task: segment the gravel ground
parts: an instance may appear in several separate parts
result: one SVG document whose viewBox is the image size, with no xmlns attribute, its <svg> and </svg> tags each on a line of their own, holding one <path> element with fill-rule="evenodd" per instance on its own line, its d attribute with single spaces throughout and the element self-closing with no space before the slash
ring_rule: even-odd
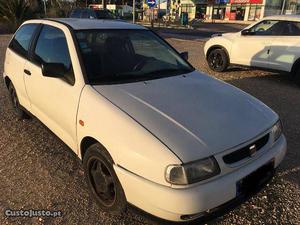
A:
<svg viewBox="0 0 300 225">
<path fill-rule="evenodd" d="M 124 215 L 114 216 L 100 211 L 95 203 L 89 196 L 84 178 L 83 170 L 80 161 L 74 153 L 44 126 L 35 119 L 19 121 L 14 117 L 6 91 L 1 81 L 0 89 L 0 224 L 77 224 L 81 225 L 104 224 L 160 224 L 157 220 L 131 208 Z M 209 224 L 300 224 L 300 143 L 299 139 L 300 133 L 300 89 L 281 74 L 268 73 L 263 71 L 238 68 L 232 68 L 226 73 L 213 73 L 208 69 L 203 56 L 203 41 L 187 41 L 171 38 L 166 39 L 180 51 L 190 51 L 190 61 L 197 69 L 230 83 L 250 93 L 274 109 L 280 116 L 283 122 L 288 142 L 288 153 L 272 182 L 257 195 L 224 216 L 205 222 Z M 59 218 L 8 218 L 3 215 L 6 208 L 15 209 L 38 209 L 61 210 L 64 215 Z M 10 36 L 0 36 L 0 61 L 3 62 L 5 49 Z M 3 63 L 1 63 L 0 72 L 3 72 Z"/>
</svg>

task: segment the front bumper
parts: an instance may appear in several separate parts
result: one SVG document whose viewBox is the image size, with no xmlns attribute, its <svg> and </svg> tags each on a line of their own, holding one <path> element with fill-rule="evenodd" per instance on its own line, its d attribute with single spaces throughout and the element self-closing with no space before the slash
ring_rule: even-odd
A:
<svg viewBox="0 0 300 225">
<path fill-rule="evenodd" d="M 272 160 L 274 160 L 275 169 L 284 158 L 286 152 L 287 146 L 285 138 L 283 134 L 274 145 L 266 152 L 254 161 L 231 173 L 229 173 L 205 183 L 199 184 L 186 188 L 174 188 L 161 185 L 152 182 L 134 174 L 118 166 L 113 166 L 124 190 L 128 202 L 145 211 L 160 218 L 172 221 L 183 221 L 195 218 L 191 217 L 181 217 L 184 215 L 197 215 L 201 216 L 202 211 L 204 213 L 221 206 L 236 199 L 237 195 L 237 182 Z"/>
</svg>

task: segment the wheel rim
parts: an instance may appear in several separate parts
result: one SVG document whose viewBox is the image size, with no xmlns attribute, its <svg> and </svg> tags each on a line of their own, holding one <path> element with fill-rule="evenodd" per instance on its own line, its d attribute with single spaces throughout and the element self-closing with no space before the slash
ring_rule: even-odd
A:
<svg viewBox="0 0 300 225">
<path fill-rule="evenodd" d="M 221 54 L 217 52 L 213 52 L 212 54 L 211 52 L 210 59 L 210 65 L 213 69 L 217 69 L 223 66 L 223 63 L 224 65 L 223 59 Z"/>
<path fill-rule="evenodd" d="M 109 207 L 113 205 L 116 199 L 116 189 L 114 181 L 112 176 L 109 170 L 103 161 L 98 158 L 94 158 L 89 161 L 88 166 L 88 177 L 92 186 L 93 190 L 94 194 L 95 193 L 99 200 L 104 206 Z"/>
</svg>

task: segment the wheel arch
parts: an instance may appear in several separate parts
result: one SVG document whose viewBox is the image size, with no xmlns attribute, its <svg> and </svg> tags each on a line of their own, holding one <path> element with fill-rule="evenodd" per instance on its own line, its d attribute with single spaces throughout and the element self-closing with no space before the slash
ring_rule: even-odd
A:
<svg viewBox="0 0 300 225">
<path fill-rule="evenodd" d="M 4 82 L 7 88 L 9 88 L 10 83 L 12 83 L 12 82 L 8 76 L 5 76 L 4 78 Z"/>
<path fill-rule="evenodd" d="M 80 157 L 82 161 L 84 157 L 84 156 L 86 153 L 88 148 L 93 145 L 95 144 L 99 144 L 100 147 L 101 145 L 101 151 L 107 152 L 106 153 L 110 158 L 111 161 L 114 162 L 108 150 L 96 139 L 90 136 L 87 136 L 85 137 L 81 140 L 80 147 Z"/>
<path fill-rule="evenodd" d="M 206 59 L 208 59 L 208 57 L 211 51 L 215 50 L 216 49 L 220 49 L 224 50 L 224 51 L 226 54 L 228 58 L 229 64 L 230 62 L 230 60 L 229 53 L 225 47 L 221 45 L 214 45 L 210 47 L 209 47 L 206 54 Z"/>
<path fill-rule="evenodd" d="M 290 71 L 294 76 L 294 74 L 296 71 L 297 67 L 299 67 L 300 65 L 300 58 L 298 58 L 293 64 L 291 68 L 291 71 Z"/>
</svg>

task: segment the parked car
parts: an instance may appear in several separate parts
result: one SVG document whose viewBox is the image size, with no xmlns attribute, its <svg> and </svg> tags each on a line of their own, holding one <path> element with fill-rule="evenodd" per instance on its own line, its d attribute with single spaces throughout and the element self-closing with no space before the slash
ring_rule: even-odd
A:
<svg viewBox="0 0 300 225">
<path fill-rule="evenodd" d="M 267 17 L 260 21 L 249 26 L 240 32 L 215 35 L 205 44 L 205 53 L 209 66 L 212 70 L 220 72 L 225 71 L 230 64 L 236 64 L 240 65 L 270 69 L 290 72 L 299 78 L 300 76 L 300 44 L 299 40 L 300 32 L 300 17 L 293 15 L 285 15 L 283 16 L 277 16 Z"/>
<path fill-rule="evenodd" d="M 155 216 L 172 221 L 186 221 L 202 217 L 226 207 L 231 203 L 244 197 L 264 184 L 270 179 L 286 153 L 286 142 L 278 115 L 257 99 L 230 85 L 197 71 L 186 61 L 187 53 L 180 54 L 165 41 L 150 30 L 141 26 L 119 21 L 68 19 L 45 19 L 27 21 L 17 30 L 10 43 L 6 53 L 4 72 L 4 82 L 9 91 L 16 114 L 21 119 L 28 113 L 36 117 L 58 136 L 82 159 L 86 178 L 91 194 L 102 210 L 113 212 L 123 212 L 129 203 Z"/>
<path fill-rule="evenodd" d="M 101 9 L 83 8 L 78 8 L 72 10 L 69 15 L 70 18 L 78 18 L 95 19 L 118 19 L 118 17 L 108 9 Z"/>
</svg>

